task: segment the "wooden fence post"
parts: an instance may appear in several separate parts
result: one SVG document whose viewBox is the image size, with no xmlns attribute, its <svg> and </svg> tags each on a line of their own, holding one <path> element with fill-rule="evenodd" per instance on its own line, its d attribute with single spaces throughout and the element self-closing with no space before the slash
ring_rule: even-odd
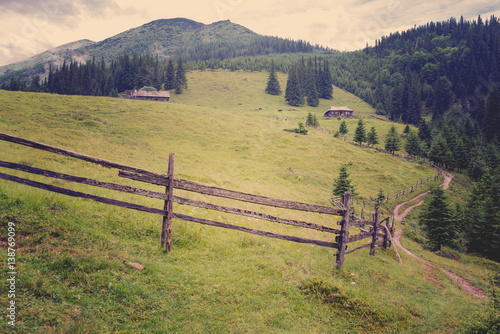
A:
<svg viewBox="0 0 500 334">
<path fill-rule="evenodd" d="M 169 156 L 168 173 L 167 171 L 168 183 L 166 187 L 167 200 L 165 201 L 164 208 L 167 212 L 167 215 L 163 217 L 163 228 L 166 233 L 162 230 L 162 236 L 164 239 L 166 250 L 167 255 L 170 255 L 171 247 L 172 222 L 173 200 L 173 195 L 174 161 L 174 155 L 172 152 Z"/>
<path fill-rule="evenodd" d="M 375 209 L 375 213 L 373 229 L 372 243 L 371 243 L 369 255 L 372 256 L 376 255 L 375 254 L 375 249 L 377 238 L 377 233 L 380 223 L 380 211 L 378 205 L 377 205 Z"/>
<path fill-rule="evenodd" d="M 340 235 L 338 239 L 339 240 L 338 245 L 338 250 L 336 254 L 336 266 L 338 269 L 342 268 L 344 262 L 345 252 L 347 247 L 347 243 L 349 231 L 350 215 L 351 215 L 350 211 L 351 201 L 351 192 L 349 191 L 344 193 L 344 214 L 341 222 L 342 226 L 341 227 L 341 231 Z"/>
<path fill-rule="evenodd" d="M 384 249 L 387 249 L 390 236 L 389 237 L 390 232 L 388 228 L 387 229 L 387 224 L 388 224 L 390 219 L 389 218 L 386 222 L 386 224 L 384 230 L 384 240 L 383 245 Z"/>
</svg>

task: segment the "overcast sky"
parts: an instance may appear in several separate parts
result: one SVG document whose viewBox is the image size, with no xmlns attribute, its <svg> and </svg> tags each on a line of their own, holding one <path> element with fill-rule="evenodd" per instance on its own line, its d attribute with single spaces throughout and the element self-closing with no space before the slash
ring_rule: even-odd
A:
<svg viewBox="0 0 500 334">
<path fill-rule="evenodd" d="M 375 39 L 393 32 L 424 24 L 431 21 L 442 21 L 454 17 L 458 19 L 462 16 L 466 19 L 476 19 L 479 14 L 484 19 L 489 19 L 492 14 L 500 18 L 500 3 L 492 0 L 285 0 L 185 0 L 178 1 L 154 0 L 141 1 L 132 0 L 0 0 L 0 27 L 2 34 L 0 41 L 0 66 L 15 62 L 57 46 L 82 39 L 100 41 L 126 30 L 159 19 L 183 17 L 207 24 L 226 19 L 244 26 L 259 34 L 303 40 L 340 50 L 353 50 L 362 48 L 368 43 L 373 46 Z"/>
</svg>

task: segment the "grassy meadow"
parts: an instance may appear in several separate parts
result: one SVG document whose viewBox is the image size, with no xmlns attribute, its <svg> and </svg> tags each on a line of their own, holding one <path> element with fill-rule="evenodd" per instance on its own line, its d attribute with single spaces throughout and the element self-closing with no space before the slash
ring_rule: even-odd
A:
<svg viewBox="0 0 500 334">
<path fill-rule="evenodd" d="M 452 333 L 484 313 L 485 303 L 469 296 L 439 271 L 431 280 L 419 262 L 402 253 L 403 263 L 398 263 L 392 250 L 377 249 L 376 257 L 369 257 L 367 249 L 347 255 L 343 270 L 335 269 L 335 250 L 254 236 L 238 232 L 174 220 L 172 254 L 168 258 L 159 245 L 161 217 L 51 193 L 0 180 L 0 211 L 1 255 L 6 258 L 5 238 L 8 221 L 16 224 L 18 276 L 16 302 L 18 306 L 16 331 L 26 333 L 418 333 Z M 322 127 L 337 131 L 340 121 L 323 119 L 322 115 L 330 105 L 347 105 L 365 118 L 374 113 L 368 105 L 348 93 L 335 88 L 333 101 L 322 101 L 319 108 L 286 106 L 283 97 L 263 94 L 268 73 L 218 70 L 187 72 L 189 89 L 168 103 L 0 91 L 0 132 L 56 146 L 97 157 L 166 174 L 169 153 L 175 153 L 175 176 L 220 187 L 272 197 L 329 205 L 332 186 L 341 165 L 352 161 L 349 171 L 360 198 L 375 197 L 380 188 L 390 195 L 436 173 L 427 167 L 358 146 L 313 128 L 305 136 L 285 131 L 296 127 L 311 112 L 317 115 Z M 119 178 L 116 171 L 23 146 L 0 142 L 0 159 L 69 174 L 160 191 L 165 189 Z M 176 212 L 269 231 L 331 241 L 334 235 L 174 204 Z M 337 227 L 336 220 L 324 215 L 293 212 L 177 191 L 173 195 Z M 1 168 L 3 172 L 79 191 L 161 208 L 160 201 L 27 174 Z M 482 287 L 487 287 L 486 277 L 497 269 L 478 261 L 455 266 L 458 274 L 464 273 Z M 375 127 L 382 143 L 391 123 L 366 118 L 367 129 Z M 147 268 L 143 272 L 126 266 L 122 261 L 139 262 Z M 357 120 L 348 120 L 350 135 L 354 132 Z M 432 261 L 452 266 L 447 259 L 437 257 Z M 1 293 L 0 304 L 8 304 L 7 293 Z M 4 320 L 0 325 L 2 331 L 11 330 Z M 286 76 L 280 76 L 281 88 L 285 89 Z"/>
</svg>

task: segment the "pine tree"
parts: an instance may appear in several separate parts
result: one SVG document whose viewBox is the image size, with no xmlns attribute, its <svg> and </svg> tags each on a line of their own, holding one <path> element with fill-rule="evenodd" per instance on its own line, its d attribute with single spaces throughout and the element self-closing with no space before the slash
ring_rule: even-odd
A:
<svg viewBox="0 0 500 334">
<path fill-rule="evenodd" d="M 400 84 L 396 84 L 392 89 L 390 93 L 390 98 L 391 102 L 390 107 L 390 119 L 393 120 L 399 120 L 401 117 L 404 111 L 403 102 L 403 86 Z"/>
<path fill-rule="evenodd" d="M 321 72 L 321 88 L 317 89 L 320 91 L 320 97 L 324 99 L 333 99 L 333 84 L 332 77 L 330 71 L 328 60 L 324 60 L 323 65 L 323 69 Z"/>
<path fill-rule="evenodd" d="M 415 132 L 410 130 L 408 134 L 406 142 L 404 146 L 405 151 L 411 156 L 419 156 L 421 155 L 420 148 L 421 150 L 421 145 L 420 140 L 418 136 Z"/>
<path fill-rule="evenodd" d="M 417 74 L 413 73 L 412 72 L 409 90 L 407 94 L 406 117 L 402 119 L 411 124 L 419 124 L 421 121 L 422 106 L 419 80 Z"/>
<path fill-rule="evenodd" d="M 445 111 L 449 108 L 454 98 L 452 88 L 452 84 L 447 77 L 443 76 L 436 80 L 433 93 L 434 99 L 434 106 L 436 113 L 432 116 L 442 116 Z"/>
<path fill-rule="evenodd" d="M 289 105 L 296 106 L 300 106 L 304 104 L 304 97 L 302 94 L 302 90 L 296 66 L 294 66 L 290 71 L 288 75 L 287 84 L 285 94 L 285 100 Z"/>
<path fill-rule="evenodd" d="M 171 56 L 167 62 L 164 83 L 164 89 L 168 90 L 176 88 L 175 87 L 175 70 L 173 61 Z"/>
<path fill-rule="evenodd" d="M 450 244 L 454 233 L 453 223 L 451 219 L 452 215 L 452 212 L 447 202 L 447 198 L 442 187 L 433 187 L 430 192 L 430 198 L 426 203 L 421 214 L 420 219 L 421 224 L 423 224 L 433 249 L 439 251 L 443 245 Z"/>
<path fill-rule="evenodd" d="M 355 128 L 354 141 L 359 143 L 361 147 L 362 143 L 366 141 L 366 129 L 365 131 L 363 120 L 360 118 L 358 122 L 358 125 L 356 129 Z"/>
<path fill-rule="evenodd" d="M 353 181 L 349 179 L 350 174 L 348 174 L 347 169 L 351 164 L 349 163 L 350 164 L 345 164 L 341 166 L 339 174 L 339 177 L 335 179 L 333 194 L 336 196 L 340 196 L 343 200 L 344 196 L 344 192 L 350 191 L 354 194 L 355 190 L 353 185 L 351 184 L 352 182 Z"/>
<path fill-rule="evenodd" d="M 420 124 L 418 132 L 418 136 L 420 139 L 420 140 L 429 144 L 430 144 L 431 138 L 431 131 L 429 127 L 427 122 L 423 119 Z"/>
<path fill-rule="evenodd" d="M 471 199 L 468 204 L 468 214 L 470 223 L 468 236 L 469 246 L 469 251 L 478 252 L 483 254 L 495 261 L 500 261 L 500 174 L 498 168 L 495 170 L 487 170 L 479 182 L 473 189 Z"/>
<path fill-rule="evenodd" d="M 367 136 L 367 141 L 368 145 L 372 146 L 372 147 L 377 144 L 379 144 L 378 137 L 375 127 L 372 127 L 370 130 L 370 131 Z"/>
<path fill-rule="evenodd" d="M 339 128 L 339 133 L 343 135 L 345 135 L 349 132 L 348 131 L 347 125 L 345 120 L 343 120 L 340 125 Z"/>
<path fill-rule="evenodd" d="M 309 59 L 307 69 L 307 80 L 306 87 L 307 101 L 307 105 L 314 107 L 317 107 L 319 104 L 319 97 L 318 90 L 316 86 L 315 72 L 312 61 L 313 60 Z"/>
<path fill-rule="evenodd" d="M 486 136 L 487 140 L 492 140 L 496 136 L 499 141 L 500 139 L 500 93 L 498 89 L 495 84 L 492 84 L 489 94 L 486 100 L 486 104 L 484 120 L 484 132 Z"/>
<path fill-rule="evenodd" d="M 386 137 L 385 148 L 385 150 L 390 152 L 393 154 L 401 149 L 401 140 L 394 125 L 390 128 L 390 129 Z"/>
<path fill-rule="evenodd" d="M 271 60 L 271 68 L 270 72 L 269 77 L 265 91 L 267 94 L 274 95 L 280 95 L 282 92 L 280 86 L 280 84 L 276 75 L 275 70 L 274 60 Z"/>
<path fill-rule="evenodd" d="M 186 78 L 184 65 L 181 58 L 179 56 L 175 77 L 175 90 L 176 94 L 181 94 L 183 90 L 187 88 L 187 80 Z"/>
<path fill-rule="evenodd" d="M 309 113 L 307 117 L 306 124 L 308 126 L 312 126 L 310 127 L 317 128 L 319 125 L 319 123 L 316 116 L 311 113 Z"/>
<path fill-rule="evenodd" d="M 453 155 L 446 141 L 443 136 L 439 134 L 434 137 L 430 147 L 429 154 L 429 160 L 433 161 L 436 164 L 440 166 L 450 166 L 454 165 Z"/>
</svg>

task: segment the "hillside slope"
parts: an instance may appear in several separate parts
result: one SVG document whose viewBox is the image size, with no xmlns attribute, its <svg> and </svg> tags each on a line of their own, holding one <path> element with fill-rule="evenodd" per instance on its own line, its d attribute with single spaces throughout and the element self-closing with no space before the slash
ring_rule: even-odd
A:
<svg viewBox="0 0 500 334">
<path fill-rule="evenodd" d="M 454 332 L 468 319 L 484 314 L 484 304 L 468 296 L 443 274 L 437 273 L 434 281 L 429 283 L 419 263 L 403 253 L 403 264 L 398 263 L 392 252 L 378 249 L 375 257 L 369 257 L 367 249 L 348 255 L 343 270 L 334 269 L 333 250 L 271 239 L 174 220 L 172 256 L 166 257 L 159 244 L 161 217 L 49 193 L 2 181 L 0 185 L 0 233 L 5 236 L 8 222 L 14 222 L 17 229 L 18 293 L 19 308 L 17 329 L 22 332 L 152 332 L 351 333 L 364 332 L 377 333 Z M 189 73 L 193 83 L 204 81 L 205 85 L 190 85 L 191 93 L 173 98 L 172 103 L 0 91 L 0 131 L 114 161 L 166 173 L 168 153 L 175 152 L 175 176 L 229 189 L 329 206 L 332 185 L 341 165 L 350 161 L 354 163 L 349 169 L 360 196 L 375 195 L 382 186 L 387 191 L 401 188 L 434 174 L 434 170 L 368 149 L 364 149 L 320 131 L 312 130 L 305 136 L 284 131 L 306 116 L 308 108 L 286 108 L 282 96 L 273 97 L 260 93 L 268 73 L 206 71 Z M 113 171 L 26 147 L 0 142 L 1 160 L 112 182 L 125 183 Z M 177 205 L 173 211 L 274 232 L 330 240 L 331 236 L 311 231 Z M 161 201 L 141 198 L 30 175 L 31 179 L 76 190 L 162 208 Z M 286 217 L 336 227 L 332 217 L 291 212 Z M 471 262 L 464 270 L 481 282 L 490 270 Z M 140 263 L 147 268 L 141 271 L 125 266 L 123 261 Z M 257 204 L 237 204 L 242 209 L 261 211 Z M 214 198 L 213 204 L 235 206 L 233 201 Z M 175 195 L 200 200 L 199 196 L 176 191 Z M 283 215 L 280 209 L 269 209 L 268 215 Z M 3 172 L 27 177 L 22 173 L 2 168 Z M 386 122 L 370 120 L 374 126 L 386 126 Z M 2 293 L 0 302 L 7 303 L 8 297 Z M 7 249 L 1 246 L 0 253 L 6 258 Z M 337 94 L 339 99 L 353 98 Z M 164 191 L 160 186 L 151 190 Z M 234 99 L 224 99 L 231 93 Z"/>
</svg>

